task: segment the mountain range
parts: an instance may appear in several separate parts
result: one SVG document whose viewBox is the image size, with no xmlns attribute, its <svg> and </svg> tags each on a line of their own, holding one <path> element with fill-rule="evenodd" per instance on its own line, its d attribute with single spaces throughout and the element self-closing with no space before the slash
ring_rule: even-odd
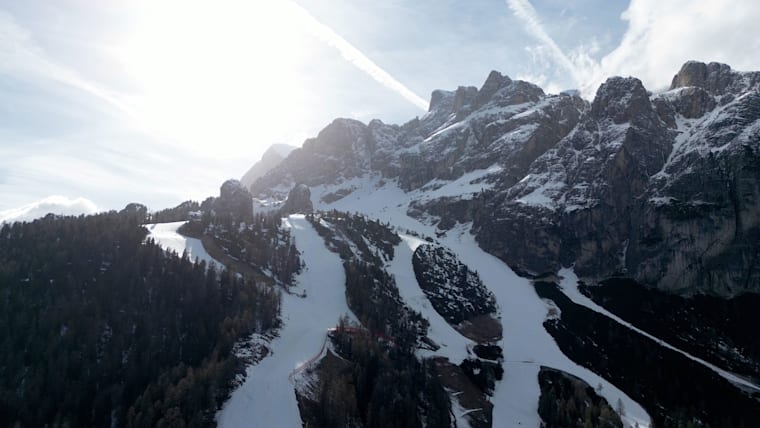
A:
<svg viewBox="0 0 760 428">
<path fill-rule="evenodd" d="M 760 164 L 760 72 L 736 72 L 725 64 L 689 62 L 674 76 L 670 90 L 652 95 L 637 78 L 609 78 L 599 89 L 591 104 L 571 92 L 548 96 L 537 86 L 492 72 L 481 87 L 460 87 L 453 91 L 433 91 L 429 112 L 398 127 L 375 120 L 367 124 L 348 119 L 337 119 L 248 188 L 257 200 L 285 200 L 288 191 L 298 183 L 311 187 L 315 206 L 326 209 L 365 186 L 396 187 L 410 196 L 406 214 L 437 227 L 441 234 L 457 224 L 472 222 L 473 232 L 482 248 L 506 262 L 514 270 L 532 276 L 556 272 L 563 266 L 574 266 L 581 278 L 596 281 L 613 276 L 628 276 L 647 286 L 683 294 L 706 293 L 728 297 L 758 289 L 760 270 L 757 241 L 760 237 L 760 190 L 757 171 Z M 466 184 L 464 193 L 439 191 L 453 183 Z"/>
</svg>

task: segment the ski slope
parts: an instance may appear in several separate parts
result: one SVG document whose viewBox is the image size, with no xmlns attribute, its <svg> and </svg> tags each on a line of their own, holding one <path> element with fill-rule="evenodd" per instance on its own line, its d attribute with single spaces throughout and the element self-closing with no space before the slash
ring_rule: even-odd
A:
<svg viewBox="0 0 760 428">
<path fill-rule="evenodd" d="M 147 224 L 143 226 L 149 231 L 147 238 L 153 239 L 156 243 L 166 250 L 175 252 L 181 256 L 185 251 L 191 261 L 204 261 L 209 265 L 214 265 L 219 269 L 223 268 L 222 264 L 211 257 L 206 251 L 202 243 L 199 239 L 192 238 L 181 235 L 177 231 L 186 221 L 166 223 Z"/>
<path fill-rule="evenodd" d="M 593 387 L 602 384 L 601 395 L 613 406 L 619 400 L 624 404 L 625 414 L 620 416 L 626 426 L 651 426 L 651 418 L 641 406 L 614 385 L 595 373 L 575 363 L 562 353 L 555 341 L 543 326 L 549 306 L 538 296 L 529 280 L 520 277 L 500 260 L 480 249 L 466 225 L 450 231 L 441 242 L 456 252 L 461 261 L 477 272 L 483 282 L 495 295 L 500 308 L 503 331 L 503 338 L 500 344 L 505 356 L 503 381 L 497 383 L 494 393 L 493 426 L 522 426 L 539 427 L 538 400 L 541 392 L 538 383 L 538 373 L 542 365 L 558 369 L 577 376 Z"/>
<path fill-rule="evenodd" d="M 503 381 L 497 382 L 493 398 L 493 427 L 510 427 L 514 426 L 539 427 L 541 422 L 538 412 L 539 396 L 538 373 L 542 365 L 565 371 L 582 379 L 593 387 L 602 386 L 600 394 L 613 406 L 620 399 L 625 409 L 625 415 L 620 415 L 626 427 L 638 425 L 643 428 L 651 425 L 651 419 L 644 408 L 612 384 L 595 373 L 575 363 L 562 353 L 555 341 L 543 327 L 550 306 L 536 294 L 530 281 L 515 274 L 505 263 L 482 250 L 469 232 L 471 224 L 458 226 L 439 239 L 440 243 L 453 251 L 461 261 L 478 274 L 485 285 L 495 296 L 499 307 L 503 330 L 503 338 L 500 343 L 505 356 Z M 400 231 L 410 230 L 425 236 L 436 236 L 435 228 L 408 216 L 407 209 L 411 201 L 423 197 L 421 192 L 405 192 L 392 182 L 379 183 L 372 178 L 354 179 L 351 185 L 357 189 L 347 196 L 331 204 L 324 204 L 319 195 L 335 190 L 327 186 L 319 186 L 312 190 L 312 201 L 316 209 L 323 210 L 337 209 L 342 211 L 359 212 L 371 218 L 394 225 Z M 435 352 L 421 351 L 419 356 L 442 355 L 457 363 L 461 361 L 465 345 L 471 342 L 449 326 L 432 307 L 417 283 L 412 268 L 411 259 L 413 251 L 420 241 L 400 233 L 403 242 L 396 247 L 394 259 L 387 268 L 395 276 L 400 293 L 406 304 L 419 311 L 431 322 L 430 338 L 445 345 Z"/>
<path fill-rule="evenodd" d="M 753 391 L 760 391 L 760 386 L 753 383 L 735 374 L 722 369 L 708 362 L 678 348 L 638 328 L 603 308 L 588 297 L 582 294 L 578 288 L 578 279 L 573 270 L 569 269 L 564 269 L 559 272 L 563 279 L 559 285 L 566 296 L 576 303 L 603 315 L 628 328 L 658 343 L 659 345 L 679 353 L 713 371 L 728 381 L 739 387 L 749 389 Z"/>
<path fill-rule="evenodd" d="M 322 355 L 327 330 L 336 326 L 341 315 L 348 314 L 351 319 L 356 319 L 347 306 L 345 298 L 345 275 L 341 261 L 338 255 L 327 250 L 323 240 L 302 215 L 293 215 L 283 220 L 284 226 L 290 229 L 306 267 L 296 278 L 297 284 L 293 294 L 282 293 L 281 317 L 283 324 L 279 331 L 279 336 L 270 343 L 270 354 L 258 363 L 248 368 L 246 380 L 231 396 L 217 416 L 218 426 L 234 428 L 242 427 L 279 428 L 302 427 L 294 387 L 290 380 L 291 374 L 306 362 L 313 360 L 315 354 Z"/>
<path fill-rule="evenodd" d="M 430 356 L 435 355 L 447 357 L 452 363 L 459 364 L 468 357 L 468 345 L 476 344 L 462 335 L 449 324 L 434 308 L 432 304 L 417 282 L 412 263 L 413 253 L 424 241 L 414 237 L 401 234 L 402 242 L 394 249 L 394 257 L 387 267 L 388 272 L 394 276 L 400 296 L 409 307 L 418 312 L 429 321 L 428 337 L 441 348 L 436 351 L 421 351 L 417 353 L 421 356 Z"/>
</svg>

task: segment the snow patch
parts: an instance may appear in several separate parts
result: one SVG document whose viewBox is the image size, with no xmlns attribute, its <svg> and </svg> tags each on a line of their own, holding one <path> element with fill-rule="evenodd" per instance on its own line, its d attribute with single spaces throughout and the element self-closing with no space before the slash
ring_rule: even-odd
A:
<svg viewBox="0 0 760 428">
<path fill-rule="evenodd" d="M 187 237 L 182 235 L 177 231 L 186 221 L 179 222 L 148 224 L 144 225 L 149 233 L 146 239 L 152 239 L 159 245 L 166 250 L 175 252 L 181 256 L 185 251 L 191 261 L 205 261 L 207 265 L 214 265 L 216 269 L 223 269 L 224 265 L 211 257 L 204 248 L 202 243 L 199 239 Z"/>
</svg>

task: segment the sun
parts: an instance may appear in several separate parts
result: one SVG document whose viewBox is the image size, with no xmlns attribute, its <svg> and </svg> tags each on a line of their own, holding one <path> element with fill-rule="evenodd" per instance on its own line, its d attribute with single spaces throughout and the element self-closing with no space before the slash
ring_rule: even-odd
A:
<svg viewBox="0 0 760 428">
<path fill-rule="evenodd" d="M 134 82 L 136 92 L 131 101 L 141 121 L 151 130 L 187 149 L 203 155 L 229 155 L 257 144 L 266 146 L 287 132 L 289 124 L 298 117 L 303 93 L 298 76 L 304 35 L 294 23 L 286 1 L 170 1 L 148 1 L 138 4 L 137 24 L 119 51 L 128 74 Z"/>
</svg>

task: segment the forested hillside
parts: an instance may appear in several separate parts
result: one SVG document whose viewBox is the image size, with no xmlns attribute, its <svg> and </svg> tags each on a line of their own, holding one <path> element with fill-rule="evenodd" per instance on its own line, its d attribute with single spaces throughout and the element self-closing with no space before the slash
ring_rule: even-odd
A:
<svg viewBox="0 0 760 428">
<path fill-rule="evenodd" d="M 279 292 L 238 275 L 216 271 L 202 263 L 193 263 L 186 257 L 167 253 L 151 241 L 145 242 L 146 230 L 140 225 L 145 219 L 145 207 L 131 205 L 122 211 L 77 218 L 49 216 L 36 221 L 3 226 L 0 233 L 0 426 L 185 426 L 213 426 L 213 414 L 229 392 L 236 375 L 243 372 L 244 363 L 232 353 L 234 343 L 251 332 L 269 330 L 278 324 Z"/>
</svg>

